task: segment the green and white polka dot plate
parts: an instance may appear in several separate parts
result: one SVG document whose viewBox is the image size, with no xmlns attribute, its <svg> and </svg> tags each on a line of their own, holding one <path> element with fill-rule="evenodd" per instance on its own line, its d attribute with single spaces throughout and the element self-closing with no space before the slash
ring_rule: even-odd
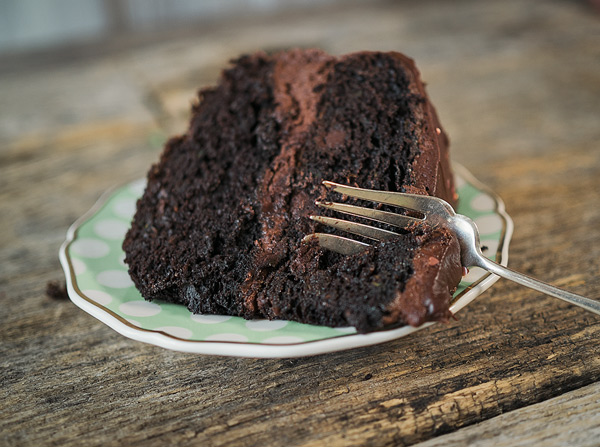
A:
<svg viewBox="0 0 600 447">
<path fill-rule="evenodd" d="M 60 251 L 60 258 L 66 277 L 69 296 L 75 304 L 126 337 L 174 350 L 204 354 L 251 357 L 295 357 L 319 354 L 375 344 L 402 337 L 425 327 L 431 323 L 416 328 L 402 327 L 365 334 L 357 334 L 354 328 L 330 328 L 287 321 L 247 320 L 236 317 L 213 315 L 193 315 L 184 306 L 163 302 L 147 302 L 140 295 L 128 275 L 121 244 L 135 210 L 136 200 L 142 193 L 146 182 L 139 180 L 104 194 L 92 209 L 73 224 Z M 479 228 L 486 255 L 506 266 L 508 254 L 508 246 L 513 226 L 501 200 L 477 181 L 462 166 L 455 166 L 460 205 L 457 211 L 472 218 Z M 455 314 L 496 281 L 497 277 L 474 267 L 463 279 L 455 295 L 451 310 Z"/>
</svg>

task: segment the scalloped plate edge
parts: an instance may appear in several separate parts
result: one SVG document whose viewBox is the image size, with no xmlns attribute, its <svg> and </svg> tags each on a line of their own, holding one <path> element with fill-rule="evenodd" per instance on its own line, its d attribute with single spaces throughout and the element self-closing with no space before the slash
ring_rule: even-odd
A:
<svg viewBox="0 0 600 447">
<path fill-rule="evenodd" d="M 289 358 L 316 355 L 357 348 L 378 344 L 400 338 L 430 326 L 435 323 L 429 322 L 417 327 L 406 326 L 364 334 L 342 334 L 338 337 L 292 344 L 274 344 L 220 341 L 193 341 L 181 339 L 162 332 L 144 329 L 133 325 L 87 297 L 76 286 L 75 276 L 68 252 L 69 245 L 75 240 L 79 227 L 96 213 L 120 186 L 116 186 L 104 192 L 94 205 L 68 228 L 66 239 L 59 249 L 59 259 L 65 274 L 68 296 L 74 304 L 125 337 L 172 350 L 190 353 L 253 358 Z M 457 163 L 453 163 L 453 169 L 460 177 L 494 199 L 496 213 L 502 218 L 503 227 L 497 254 L 502 265 L 506 266 L 508 261 L 508 250 L 514 227 L 513 221 L 506 212 L 504 203 L 497 194 L 478 180 L 465 168 Z M 450 307 L 451 313 L 457 313 L 498 280 L 498 276 L 487 273 L 475 283 L 469 286 Z"/>
</svg>

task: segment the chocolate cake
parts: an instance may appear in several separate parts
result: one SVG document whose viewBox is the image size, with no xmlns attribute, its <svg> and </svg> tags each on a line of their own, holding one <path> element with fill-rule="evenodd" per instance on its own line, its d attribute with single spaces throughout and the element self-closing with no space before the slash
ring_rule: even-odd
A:
<svg viewBox="0 0 600 447">
<path fill-rule="evenodd" d="M 284 319 L 329 326 L 354 326 L 363 333 L 391 325 L 418 325 L 426 321 L 448 319 L 451 294 L 462 277 L 458 242 L 448 231 L 417 224 L 393 240 L 377 244 L 357 255 L 345 256 L 324 250 L 315 243 L 303 243 L 301 238 L 316 231 L 329 231 L 307 217 L 312 214 L 327 214 L 315 207 L 315 201 L 329 198 L 323 180 L 372 189 L 434 195 L 454 204 L 457 200 L 449 163 L 447 140 L 412 60 L 398 53 L 359 52 L 336 58 L 318 50 L 295 50 L 269 55 L 262 53 L 240 57 L 222 75 L 219 85 L 200 91 L 187 133 L 168 141 L 159 162 L 150 169 L 148 182 L 123 245 L 131 277 L 144 298 L 182 303 L 195 313 L 223 314 L 254 318 Z"/>
</svg>

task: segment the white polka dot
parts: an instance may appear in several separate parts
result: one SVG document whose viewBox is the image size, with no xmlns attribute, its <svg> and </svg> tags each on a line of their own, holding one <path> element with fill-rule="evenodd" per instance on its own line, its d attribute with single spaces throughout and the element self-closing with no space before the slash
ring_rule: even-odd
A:
<svg viewBox="0 0 600 447">
<path fill-rule="evenodd" d="M 99 290 L 90 289 L 82 291 L 84 295 L 90 298 L 97 303 L 104 306 L 110 304 L 113 300 L 112 296 L 105 292 Z"/>
<path fill-rule="evenodd" d="M 288 344 L 299 343 L 305 341 L 302 338 L 293 336 L 279 336 L 277 337 L 273 337 L 263 340 L 263 343 L 272 344 Z"/>
<path fill-rule="evenodd" d="M 71 250 L 76 254 L 82 257 L 89 258 L 100 258 L 106 256 L 110 250 L 108 245 L 104 242 L 99 240 L 88 238 L 82 238 L 74 241 L 71 245 Z"/>
<path fill-rule="evenodd" d="M 496 203 L 493 198 L 488 195 L 484 194 L 480 194 L 471 199 L 470 205 L 474 210 L 481 211 L 494 211 Z"/>
<path fill-rule="evenodd" d="M 207 324 L 215 324 L 224 322 L 229 320 L 233 317 L 229 316 L 217 315 L 202 315 L 192 314 L 191 317 L 192 320 L 198 323 Z"/>
<path fill-rule="evenodd" d="M 243 342 L 247 342 L 248 338 L 244 335 L 233 333 L 220 333 L 218 334 L 214 334 L 204 339 L 207 341 L 222 341 Z"/>
<path fill-rule="evenodd" d="M 137 301 L 131 301 L 124 303 L 119 306 L 119 310 L 124 314 L 131 316 L 138 317 L 148 317 L 156 315 L 161 312 L 162 308 L 157 304 L 145 301 L 135 300 Z"/>
<path fill-rule="evenodd" d="M 356 332 L 356 328 L 354 327 L 336 327 L 335 330 L 340 332 L 343 333 L 354 333 Z"/>
<path fill-rule="evenodd" d="M 127 319 L 128 322 L 133 325 L 137 327 L 142 327 L 142 324 L 136 320 L 131 319 Z"/>
<path fill-rule="evenodd" d="M 471 283 L 475 282 L 481 278 L 486 272 L 485 270 L 478 267 L 471 267 L 470 269 L 469 267 L 469 272 L 467 275 L 463 276 L 462 280 Z"/>
<path fill-rule="evenodd" d="M 155 329 L 156 331 L 160 331 L 179 338 L 188 339 L 192 337 L 192 331 L 188 329 L 182 327 L 172 326 L 166 326 Z"/>
<path fill-rule="evenodd" d="M 481 234 L 489 234 L 497 232 L 501 230 L 503 226 L 503 222 L 501 218 L 495 214 L 491 214 L 493 215 L 488 215 L 477 218 L 475 222 Z"/>
<path fill-rule="evenodd" d="M 132 218 L 135 212 L 136 208 L 136 199 L 125 199 L 120 199 L 114 203 L 113 210 L 118 216 L 128 220 Z"/>
<path fill-rule="evenodd" d="M 137 197 L 141 196 L 144 192 L 146 185 L 146 179 L 140 179 L 138 180 L 133 182 L 129 184 L 129 190 Z"/>
<path fill-rule="evenodd" d="M 134 285 L 126 270 L 108 270 L 99 273 L 96 277 L 96 280 L 101 284 L 108 287 L 115 288 L 126 288 L 131 287 Z"/>
<path fill-rule="evenodd" d="M 466 184 L 466 182 L 461 176 L 457 175 L 456 174 L 454 181 L 456 190 L 462 187 Z"/>
<path fill-rule="evenodd" d="M 106 239 L 113 240 L 120 240 L 124 239 L 125 234 L 129 228 L 128 224 L 122 221 L 114 219 L 106 219 L 98 222 L 94 225 L 94 230 L 96 234 Z"/>
<path fill-rule="evenodd" d="M 119 264 L 125 267 L 127 267 L 127 264 L 125 262 L 125 253 L 123 253 L 119 256 L 118 260 Z"/>
<path fill-rule="evenodd" d="M 247 328 L 253 331 L 272 331 L 280 329 L 286 326 L 288 323 L 287 321 L 279 320 L 252 320 L 245 323 Z"/>
<path fill-rule="evenodd" d="M 71 262 L 75 275 L 80 275 L 84 273 L 87 269 L 87 268 L 86 264 L 82 261 L 78 259 L 73 258 L 72 257 Z"/>
</svg>

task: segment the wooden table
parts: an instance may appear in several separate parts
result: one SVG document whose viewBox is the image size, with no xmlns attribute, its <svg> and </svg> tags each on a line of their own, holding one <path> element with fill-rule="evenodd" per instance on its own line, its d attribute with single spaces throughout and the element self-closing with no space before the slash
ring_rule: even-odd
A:
<svg viewBox="0 0 600 447">
<path fill-rule="evenodd" d="M 53 300 L 44 295 L 47 281 L 64 279 L 56 254 L 68 227 L 110 186 L 143 176 L 158 156 L 164 136 L 185 130 L 190 102 L 197 87 L 213 83 L 225 61 L 243 52 L 299 46 L 318 46 L 337 54 L 362 49 L 401 50 L 416 59 L 452 142 L 452 156 L 503 197 L 516 226 L 509 256 L 511 267 L 590 297 L 600 298 L 600 17 L 584 3 L 563 1 L 431 2 L 352 4 L 209 26 L 160 42 L 92 47 L 82 60 L 61 59 L 61 63 L 3 66 L 0 76 L 0 359 L 0 445 L 184 445 L 239 446 L 270 445 L 410 445 L 435 446 L 596 445 L 600 444 L 600 317 L 502 279 L 459 314 L 458 321 L 437 325 L 405 338 L 371 347 L 305 358 L 265 360 L 182 354 L 126 339 L 65 300 Z"/>
</svg>

